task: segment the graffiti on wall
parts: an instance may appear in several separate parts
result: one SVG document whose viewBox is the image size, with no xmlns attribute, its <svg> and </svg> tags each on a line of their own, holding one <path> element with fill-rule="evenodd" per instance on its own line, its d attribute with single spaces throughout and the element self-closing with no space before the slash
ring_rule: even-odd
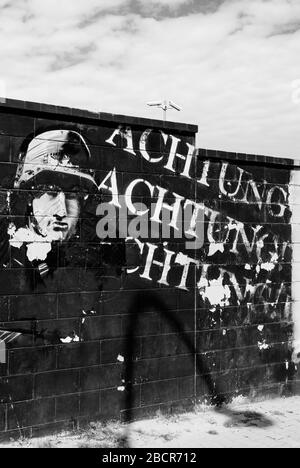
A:
<svg viewBox="0 0 300 468">
<path fill-rule="evenodd" d="M 21 312 L 23 305 L 19 306 L 21 319 L 30 317 L 29 325 L 10 323 L 0 331 L 11 347 L 17 341 L 19 346 L 54 344 L 64 345 L 100 339 L 92 329 L 90 318 L 101 314 L 100 307 L 109 297 L 118 299 L 118 291 L 140 284 L 146 289 L 163 288 L 182 292 L 195 298 L 195 306 L 206 319 L 205 328 L 214 328 L 215 323 L 226 324 L 227 315 L 236 326 L 257 324 L 259 332 L 257 347 L 262 351 L 267 351 L 275 340 L 266 333 L 263 324 L 291 319 L 291 216 L 288 183 L 281 183 L 274 176 L 253 171 L 248 166 L 197 157 L 194 145 L 185 138 L 148 129 L 139 133 L 128 127 L 118 127 L 102 140 L 92 144 L 80 128 L 62 128 L 44 130 L 36 136 L 26 139 L 19 154 L 18 167 L 11 186 L 3 195 L 1 213 L 2 217 L 1 268 L 4 274 L 11 273 L 4 290 L 10 295 L 32 294 L 36 297 L 54 294 L 76 293 L 76 299 L 65 313 L 70 320 L 36 324 L 35 310 Z M 107 170 L 98 170 L 99 156 L 95 151 L 96 144 L 104 149 L 103 157 L 113 160 Z M 118 147 L 117 158 L 111 157 Z M 155 151 L 151 148 L 155 137 Z M 50 311 L 50 317 L 59 318 Z M 136 167 L 142 170 L 129 170 Z"/>
<path fill-rule="evenodd" d="M 167 227 L 175 237 L 183 223 L 181 217 L 190 207 L 189 216 L 179 237 L 184 235 L 195 241 L 204 233 L 200 244 L 193 243 L 194 250 L 176 251 L 167 245 L 135 237 L 134 242 L 137 256 L 142 258 L 134 268 L 128 268 L 126 273 L 153 282 L 153 269 L 160 269 L 161 275 L 155 280 L 160 284 L 188 291 L 195 286 L 191 280 L 195 268 L 197 272 L 196 286 L 203 300 L 212 306 L 229 305 L 230 300 L 238 304 L 244 303 L 251 304 L 264 303 L 266 308 L 275 307 L 279 301 L 289 303 L 289 292 L 284 282 L 278 282 L 282 265 L 290 255 L 290 247 L 287 229 L 274 231 L 274 226 L 281 226 L 289 216 L 288 191 L 284 186 L 268 183 L 264 180 L 257 181 L 249 171 L 225 162 L 219 165 L 218 172 L 210 175 L 212 161 L 197 160 L 197 175 L 195 179 L 195 198 L 190 198 L 140 177 L 133 178 L 124 188 L 117 167 L 113 167 L 100 181 L 96 181 L 94 172 L 91 168 L 91 152 L 82 135 L 74 130 L 57 130 L 45 131 L 31 140 L 22 156 L 14 182 L 14 190 L 31 190 L 30 200 L 26 207 L 26 226 L 19 226 L 12 222 L 8 226 L 9 243 L 13 253 L 11 263 L 21 266 L 28 266 L 19 258 L 21 251 L 26 250 L 26 261 L 31 263 L 43 279 L 53 271 L 53 259 L 58 245 L 79 237 L 78 226 L 84 205 L 91 194 L 107 192 L 111 197 L 110 204 L 119 210 L 125 203 L 128 214 L 141 218 L 147 215 L 151 223 L 157 226 L 164 224 L 165 214 L 169 216 Z M 146 149 L 152 130 L 148 129 L 142 134 L 136 146 L 131 128 L 125 129 L 117 128 L 105 142 L 114 148 L 118 139 L 122 137 L 125 142 L 123 150 L 131 160 L 142 158 L 155 167 L 157 172 L 175 174 L 191 182 L 195 155 L 194 146 L 162 131 L 160 135 L 162 148 L 170 140 L 169 151 L 153 155 Z M 252 210 L 247 222 L 242 222 L 238 217 L 225 214 L 238 206 L 242 212 L 244 205 Z M 216 199 L 229 201 L 217 210 L 206 204 L 206 191 L 213 194 Z M 133 199 L 146 192 L 152 208 L 137 209 Z M 214 257 L 218 259 L 219 268 L 217 277 L 209 279 Z M 175 268 L 181 272 L 178 283 L 172 281 L 168 274 Z M 7 193 L 7 209 L 11 210 L 11 193 Z M 127 243 L 132 240 L 127 231 L 123 237 Z M 97 205 L 98 216 L 103 203 Z M 178 152 L 180 144 L 186 152 Z M 239 275 L 235 272 L 238 263 Z M 203 238 L 207 242 L 203 248 Z M 241 275 L 241 262 L 244 270 Z M 104 223 L 102 218 L 97 223 Z"/>
<path fill-rule="evenodd" d="M 211 161 L 196 160 L 197 174 L 195 181 L 196 199 L 188 200 L 176 193 L 170 193 L 162 187 L 156 187 L 146 180 L 134 180 L 130 185 L 130 195 L 133 184 L 144 184 L 151 195 L 156 194 L 157 199 L 152 220 L 158 221 L 163 207 L 172 212 L 172 226 L 176 231 L 181 205 L 194 204 L 194 226 L 202 206 L 206 218 L 202 223 L 206 245 L 193 256 L 188 256 L 181 252 L 177 253 L 164 246 L 162 260 L 155 259 L 160 254 L 157 245 L 146 242 L 137 242 L 137 249 L 146 261 L 140 267 L 127 271 L 152 282 L 151 270 L 158 267 L 163 272 L 157 283 L 189 291 L 186 278 L 193 276 L 192 265 L 197 271 L 196 285 L 203 300 L 212 306 L 234 304 L 264 304 L 265 312 L 272 317 L 272 310 L 281 302 L 288 309 L 290 302 L 289 277 L 290 273 L 288 264 L 291 260 L 290 230 L 288 224 L 291 214 L 289 207 L 289 193 L 287 187 L 278 183 L 267 182 L 265 178 L 257 179 L 250 171 L 226 162 L 215 164 Z M 124 149 L 134 158 L 141 157 L 157 166 L 157 171 L 178 172 L 179 176 L 190 180 L 193 161 L 193 148 L 187 143 L 186 154 L 179 154 L 177 150 L 180 139 L 165 135 L 162 131 L 162 140 L 165 144 L 170 137 L 172 141 L 170 153 L 164 156 L 149 157 L 146 142 L 151 130 L 147 130 L 142 136 L 138 148 L 135 148 L 131 130 L 127 128 L 125 136 L 127 144 Z M 120 192 L 115 168 L 100 185 L 114 193 L 111 203 L 120 206 L 119 199 Z M 171 283 L 167 274 L 179 264 L 182 268 L 182 275 L 179 283 Z M 213 268 L 213 279 L 209 279 L 209 273 L 215 264 L 219 265 L 218 272 Z M 113 145 L 118 129 L 107 142 Z M 183 162 L 182 169 L 175 168 L 176 160 Z M 245 221 L 241 221 L 241 215 L 247 207 Z M 164 203 L 164 197 L 168 198 L 170 204 Z M 128 206 L 130 210 L 131 198 L 126 196 L 129 201 Z M 219 209 L 212 208 L 219 203 Z M 209 198 L 211 194 L 213 198 L 213 204 Z M 286 281 L 280 281 L 283 276 Z M 188 233 L 192 232 L 191 225 Z M 234 211 L 234 216 L 229 215 Z"/>
</svg>

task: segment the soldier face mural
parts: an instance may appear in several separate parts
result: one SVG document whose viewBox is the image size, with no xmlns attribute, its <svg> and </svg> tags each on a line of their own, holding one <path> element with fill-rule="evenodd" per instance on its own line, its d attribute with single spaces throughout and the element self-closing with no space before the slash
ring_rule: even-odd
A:
<svg viewBox="0 0 300 468">
<path fill-rule="evenodd" d="M 43 237 L 53 241 L 64 241 L 69 239 L 75 234 L 80 212 L 80 204 L 78 195 L 65 193 L 62 188 L 50 186 L 48 187 L 44 187 L 40 194 L 37 194 L 33 200 L 32 205 L 33 217 L 31 227 L 37 231 Z"/>
<path fill-rule="evenodd" d="M 14 186 L 20 190 L 26 190 L 30 189 L 31 193 L 28 203 L 28 219 L 27 226 L 17 229 L 12 223 L 9 227 L 10 245 L 15 248 L 20 248 L 23 244 L 27 245 L 28 254 L 28 260 L 46 260 L 46 256 L 51 250 L 51 243 L 68 241 L 75 235 L 81 210 L 82 198 L 88 198 L 88 190 L 95 185 L 92 172 L 84 169 L 88 164 L 90 157 L 90 151 L 84 140 L 78 132 L 64 130 L 54 130 L 43 133 L 31 141 L 25 151 L 18 168 Z"/>
<path fill-rule="evenodd" d="M 40 260 L 45 260 L 47 255 L 51 250 L 52 243 L 66 241 L 75 235 L 80 213 L 80 195 L 64 193 L 61 188 L 52 186 L 44 186 L 43 191 L 34 194 L 29 204 L 31 211 L 28 217 L 28 223 L 26 227 L 17 229 L 13 223 L 9 226 L 8 233 L 10 236 L 10 244 L 12 248 L 21 248 L 23 244 L 27 246 L 27 256 L 29 261 Z"/>
<path fill-rule="evenodd" d="M 0 351 L 0 361 L 6 359 L 0 379 L 0 431 L 22 427 L 99 416 L 118 416 L 130 407 L 142 414 L 145 408 L 155 411 L 163 405 L 173 405 L 216 393 L 227 394 L 253 394 L 259 389 L 286 387 L 293 374 L 293 298 L 295 294 L 293 253 L 295 249 L 293 234 L 300 223 L 296 208 L 299 196 L 293 187 L 300 187 L 298 178 L 291 184 L 290 170 L 282 165 L 261 161 L 240 155 L 211 153 L 206 150 L 195 152 L 194 133 L 181 126 L 172 129 L 146 128 L 139 120 L 132 126 L 119 126 L 115 119 L 106 121 L 77 117 L 80 124 L 69 124 L 71 118 L 64 116 L 56 129 L 48 129 L 49 121 L 35 117 L 27 124 L 34 127 L 31 138 L 22 143 L 29 131 L 24 115 L 2 120 L 0 114 L 0 129 L 11 123 L 4 138 L 17 140 L 13 150 L 0 156 L 11 158 L 4 163 L 0 161 L 1 203 L 0 285 L 0 341 L 6 345 L 5 353 Z M 132 400 L 123 405 L 125 395 L 132 394 Z M 16 143 L 21 150 L 17 161 Z M 2 403 L 6 416 L 1 419 Z M 189 213 L 183 223 L 182 213 Z"/>
</svg>

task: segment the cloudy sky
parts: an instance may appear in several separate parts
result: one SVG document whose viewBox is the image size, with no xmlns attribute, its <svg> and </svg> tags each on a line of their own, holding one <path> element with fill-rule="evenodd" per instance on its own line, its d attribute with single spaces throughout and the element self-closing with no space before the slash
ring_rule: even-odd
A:
<svg viewBox="0 0 300 468">
<path fill-rule="evenodd" d="M 199 125 L 198 147 L 300 158 L 300 0 L 0 0 L 0 60 L 0 88 L 6 87 L 7 97 L 145 117 L 161 118 L 161 111 L 146 106 L 146 101 L 170 98 L 183 107 L 183 112 L 169 111 L 168 120 L 182 121 Z"/>
</svg>

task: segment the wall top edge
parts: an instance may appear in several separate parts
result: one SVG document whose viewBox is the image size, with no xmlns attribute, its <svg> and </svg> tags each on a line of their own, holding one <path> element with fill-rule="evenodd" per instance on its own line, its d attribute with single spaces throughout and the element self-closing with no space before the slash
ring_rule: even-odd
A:
<svg viewBox="0 0 300 468">
<path fill-rule="evenodd" d="M 150 119 L 102 112 L 94 112 L 87 110 L 54 105 L 11 99 L 0 99 L 0 112 L 10 112 L 16 114 L 20 113 L 29 115 L 39 114 L 40 117 L 42 113 L 49 118 L 50 115 L 68 118 L 90 120 L 103 121 L 111 123 L 125 124 L 130 125 L 155 128 L 165 129 L 193 134 L 198 133 L 198 126 L 196 125 L 184 123 L 180 123 L 169 121 L 165 122 L 161 120 Z"/>
<path fill-rule="evenodd" d="M 217 161 L 230 161 L 236 164 L 238 162 L 245 164 L 265 165 L 284 166 L 285 168 L 300 169 L 300 160 L 289 158 L 284 158 L 252 154 L 229 152 L 209 149 L 197 148 L 196 151 L 197 157 L 202 158 L 213 159 Z"/>
</svg>

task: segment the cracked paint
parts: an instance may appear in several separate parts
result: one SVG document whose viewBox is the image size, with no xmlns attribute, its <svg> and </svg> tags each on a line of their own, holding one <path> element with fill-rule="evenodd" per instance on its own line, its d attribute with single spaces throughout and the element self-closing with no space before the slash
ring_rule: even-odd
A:
<svg viewBox="0 0 300 468">
<path fill-rule="evenodd" d="M 231 297 L 231 293 L 230 289 L 228 285 L 223 285 L 223 279 L 221 274 L 217 280 L 212 280 L 208 281 L 204 279 L 198 283 L 198 287 L 200 291 L 200 295 L 201 295 L 203 299 L 207 299 L 213 307 L 218 305 L 221 306 L 229 305 L 229 300 Z M 205 286 L 205 282 L 209 283 Z"/>
<path fill-rule="evenodd" d="M 60 341 L 65 344 L 68 344 L 76 342 L 80 342 L 80 338 L 75 334 L 73 336 L 69 336 L 65 338 L 61 338 Z"/>
<path fill-rule="evenodd" d="M 258 342 L 258 348 L 261 350 L 268 350 L 270 347 L 271 346 L 267 344 L 266 340 L 261 341 L 263 342 Z"/>
<path fill-rule="evenodd" d="M 42 261 L 46 260 L 48 254 L 52 248 L 51 243 L 48 238 L 43 237 L 38 234 L 27 228 L 21 228 L 17 230 L 14 225 L 10 225 L 8 231 L 10 238 L 9 242 L 12 247 L 19 249 L 25 244 L 27 248 L 27 257 L 29 261 L 41 260 Z"/>
</svg>

